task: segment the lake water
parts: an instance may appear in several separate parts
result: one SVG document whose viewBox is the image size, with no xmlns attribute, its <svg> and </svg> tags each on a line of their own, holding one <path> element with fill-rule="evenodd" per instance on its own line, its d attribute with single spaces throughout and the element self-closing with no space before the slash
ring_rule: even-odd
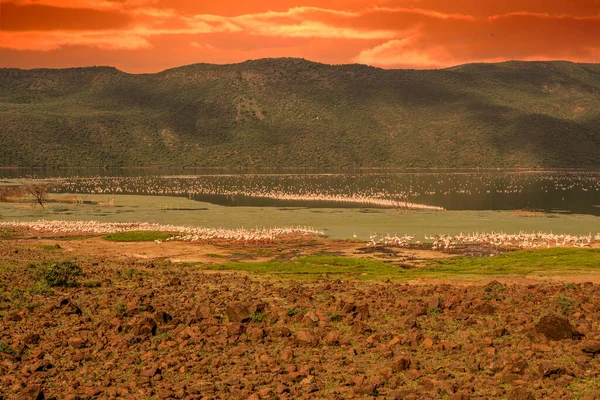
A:
<svg viewBox="0 0 600 400">
<path fill-rule="evenodd" d="M 57 178 L 59 183 L 54 191 L 74 193 L 177 195 L 215 204 L 231 206 L 261 206 L 325 208 L 329 207 L 376 208 L 378 204 L 366 202 L 360 203 L 360 199 L 391 200 L 399 204 L 406 201 L 425 205 L 442 207 L 448 210 L 501 210 L 534 209 L 558 213 L 571 213 L 600 215 L 600 171 L 484 171 L 444 172 L 434 171 L 402 172 L 262 173 L 234 173 L 169 170 L 130 170 L 63 170 L 41 171 L 0 170 L 0 177 L 6 180 L 33 176 L 41 178 Z"/>
</svg>

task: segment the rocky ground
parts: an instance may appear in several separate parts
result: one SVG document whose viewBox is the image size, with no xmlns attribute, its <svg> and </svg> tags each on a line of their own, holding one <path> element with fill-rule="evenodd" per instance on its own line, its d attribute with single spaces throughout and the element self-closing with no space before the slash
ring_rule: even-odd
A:
<svg viewBox="0 0 600 400">
<path fill-rule="evenodd" d="M 357 398 L 436 399 L 597 399 L 600 387 L 600 286 L 590 283 L 535 283 L 526 285 L 485 281 L 471 285 L 447 284 L 408 285 L 399 283 L 327 280 L 298 281 L 228 272 L 209 272 L 191 265 L 141 259 L 56 252 L 23 241 L 0 240 L 0 398 L 13 399 L 140 398 L 172 399 Z"/>
</svg>

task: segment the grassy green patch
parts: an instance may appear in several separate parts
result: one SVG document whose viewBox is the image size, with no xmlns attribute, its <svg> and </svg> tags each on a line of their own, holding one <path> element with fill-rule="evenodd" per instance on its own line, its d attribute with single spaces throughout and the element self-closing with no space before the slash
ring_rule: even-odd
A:
<svg viewBox="0 0 600 400">
<path fill-rule="evenodd" d="M 552 275 L 600 272 L 600 249 L 545 249 L 543 250 L 518 251 L 497 256 L 484 258 L 460 257 L 430 261 L 425 267 L 414 269 L 403 269 L 392 264 L 368 258 L 355 258 L 332 256 L 311 256 L 288 261 L 273 260 L 265 262 L 234 262 L 215 265 L 204 265 L 200 268 L 212 270 L 228 270 L 247 271 L 254 274 L 267 274 L 296 279 L 312 279 L 324 276 L 331 278 L 367 280 L 372 279 L 408 280 L 422 278 L 445 279 L 466 279 L 490 276 L 523 275 L 533 274 Z"/>
<path fill-rule="evenodd" d="M 44 273 L 43 277 L 48 286 L 53 287 L 75 287 L 79 285 L 79 283 L 76 278 L 84 274 L 79 266 L 69 261 L 62 261 L 64 262 L 54 263 L 49 266 Z"/>
<path fill-rule="evenodd" d="M 123 242 L 140 242 L 145 241 L 166 240 L 173 235 L 166 233 L 162 232 L 148 231 L 132 231 L 130 232 L 124 232 L 114 233 L 103 236 L 103 239 L 110 241 Z"/>
<path fill-rule="evenodd" d="M 226 258 L 226 256 L 219 254 L 208 253 L 204 255 L 206 256 L 204 257 L 215 258 Z"/>
<path fill-rule="evenodd" d="M 7 344 L 3 342 L 0 342 L 0 353 L 4 353 L 12 355 L 16 355 L 16 351 L 11 347 Z"/>
<path fill-rule="evenodd" d="M 291 261 L 281 261 L 273 260 L 265 262 L 235 262 L 216 265 L 203 266 L 204 269 L 217 270 L 235 270 L 246 271 L 257 274 L 270 274 L 292 278 L 301 278 L 312 279 L 325 275 L 330 278 L 379 279 L 392 278 L 402 276 L 403 272 L 400 268 L 384 262 L 366 258 L 352 258 L 332 256 L 310 256 Z"/>
<path fill-rule="evenodd" d="M 491 257 L 459 257 L 432 261 L 421 271 L 426 274 L 434 274 L 446 277 L 457 275 L 525 275 L 534 273 L 544 275 L 550 275 L 560 273 L 567 273 L 571 274 L 600 272 L 600 249 L 553 248 L 540 250 L 523 250 Z"/>
</svg>

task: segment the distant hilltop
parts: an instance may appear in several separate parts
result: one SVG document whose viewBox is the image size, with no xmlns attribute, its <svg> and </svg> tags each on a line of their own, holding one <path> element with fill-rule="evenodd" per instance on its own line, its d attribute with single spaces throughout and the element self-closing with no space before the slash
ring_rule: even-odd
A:
<svg viewBox="0 0 600 400">
<path fill-rule="evenodd" d="M 509 62 L 493 64 L 472 64 L 438 70 L 387 70 L 361 65 L 328 65 L 288 58 L 257 60 L 228 65 L 195 64 L 152 74 L 128 74 L 111 67 L 21 70 L 0 68 L 0 166 L 49 167 L 167 166 L 180 167 L 311 168 L 423 167 L 456 168 L 490 167 L 600 168 L 600 64 L 581 64 L 566 62 Z"/>
</svg>

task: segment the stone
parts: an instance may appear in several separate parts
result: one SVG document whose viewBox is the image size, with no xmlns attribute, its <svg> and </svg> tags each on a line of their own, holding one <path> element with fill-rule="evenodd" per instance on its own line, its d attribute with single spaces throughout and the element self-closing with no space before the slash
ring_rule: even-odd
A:
<svg viewBox="0 0 600 400">
<path fill-rule="evenodd" d="M 410 358 L 402 356 L 398 356 L 393 358 L 391 366 L 393 372 L 400 372 L 408 370 L 411 364 L 411 362 Z"/>
<path fill-rule="evenodd" d="M 340 331 L 332 330 L 325 335 L 324 339 L 323 339 L 326 344 L 331 346 L 338 345 L 340 340 L 341 335 Z"/>
<path fill-rule="evenodd" d="M 586 353 L 593 354 L 593 355 L 600 354 L 600 341 L 596 340 L 586 340 L 581 343 L 581 350 Z"/>
<path fill-rule="evenodd" d="M 508 396 L 508 400 L 535 400 L 535 398 L 531 392 L 524 387 L 515 387 L 509 392 Z"/>
<path fill-rule="evenodd" d="M 542 317 L 535 327 L 536 332 L 545 336 L 549 339 L 555 341 L 580 338 L 582 335 L 575 331 L 567 319 L 554 315 L 547 315 Z"/>
<path fill-rule="evenodd" d="M 39 343 L 41 339 L 40 335 L 38 334 L 32 333 L 34 334 L 28 334 L 24 335 L 22 339 L 21 339 L 24 344 L 29 345 L 35 345 Z"/>
<path fill-rule="evenodd" d="M 311 346 L 315 346 L 318 344 L 319 340 L 317 336 L 313 332 L 306 330 L 300 330 L 296 333 L 295 338 L 297 343 L 299 344 Z"/>
<path fill-rule="evenodd" d="M 80 315 L 82 314 L 82 310 L 68 298 L 65 298 L 60 301 L 59 306 L 59 307 L 65 314 L 70 315 Z"/>
<path fill-rule="evenodd" d="M 237 302 L 235 303 L 229 303 L 225 309 L 225 313 L 230 322 L 238 322 L 242 323 L 249 322 L 252 316 L 252 312 L 250 304 L 246 303 Z"/>
<path fill-rule="evenodd" d="M 25 388 L 16 398 L 16 400 L 44 400 L 45 398 L 43 390 L 41 386 L 39 385 L 30 385 Z"/>
<path fill-rule="evenodd" d="M 154 319 L 147 317 L 141 317 L 134 325 L 134 334 L 141 336 L 154 336 L 156 333 L 157 325 Z"/>
</svg>

